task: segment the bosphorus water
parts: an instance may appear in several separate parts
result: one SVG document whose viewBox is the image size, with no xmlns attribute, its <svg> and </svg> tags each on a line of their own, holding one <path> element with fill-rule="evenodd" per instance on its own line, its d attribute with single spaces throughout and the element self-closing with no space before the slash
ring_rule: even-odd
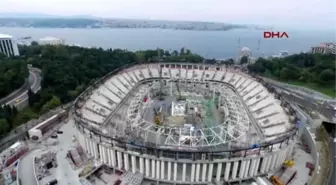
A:
<svg viewBox="0 0 336 185">
<path fill-rule="evenodd" d="M 178 50 L 183 47 L 185 47 L 196 53 L 208 58 L 222 59 L 237 56 L 239 46 L 237 41 L 240 40 L 240 47 L 249 47 L 252 51 L 252 55 L 257 57 L 263 54 L 267 56 L 277 54 L 281 51 L 288 51 L 291 53 L 305 52 L 309 50 L 311 46 L 317 45 L 322 42 L 335 42 L 335 31 L 299 31 L 279 30 L 286 31 L 290 38 L 276 39 L 263 39 L 263 30 L 257 30 L 240 29 L 225 31 L 193 31 L 175 30 L 153 29 L 90 29 L 52 28 L 0 28 L 0 33 L 10 34 L 16 38 L 27 36 L 31 36 L 35 40 L 49 36 L 65 39 L 66 43 L 71 45 L 76 44 L 87 47 L 117 48 L 130 50 L 133 51 L 138 50 L 162 48 L 166 50 Z"/>
</svg>

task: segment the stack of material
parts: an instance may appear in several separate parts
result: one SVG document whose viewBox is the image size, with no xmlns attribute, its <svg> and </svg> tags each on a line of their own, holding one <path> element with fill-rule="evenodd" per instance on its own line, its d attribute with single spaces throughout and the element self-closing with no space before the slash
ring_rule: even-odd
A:
<svg viewBox="0 0 336 185">
<path fill-rule="evenodd" d="M 88 158 L 85 152 L 81 146 L 80 145 L 76 147 L 77 150 L 79 155 L 80 155 L 81 158 L 84 163 L 89 160 L 88 159 Z"/>
<path fill-rule="evenodd" d="M 122 184 L 133 185 L 140 185 L 142 183 L 143 179 L 143 174 L 137 173 L 126 172 L 123 178 L 123 180 Z"/>
<path fill-rule="evenodd" d="M 80 155 L 79 154 L 76 148 L 74 148 L 70 150 L 70 154 L 72 158 L 75 165 L 77 166 L 81 166 L 83 163 L 83 162 Z"/>
</svg>

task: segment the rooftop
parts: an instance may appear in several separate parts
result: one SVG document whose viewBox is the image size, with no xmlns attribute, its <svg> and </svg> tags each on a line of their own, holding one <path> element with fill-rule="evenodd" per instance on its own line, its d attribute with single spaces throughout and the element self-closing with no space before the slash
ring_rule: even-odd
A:
<svg viewBox="0 0 336 185">
<path fill-rule="evenodd" d="M 49 41 L 62 40 L 62 39 L 54 37 L 45 37 L 38 40 L 43 41 Z"/>
</svg>

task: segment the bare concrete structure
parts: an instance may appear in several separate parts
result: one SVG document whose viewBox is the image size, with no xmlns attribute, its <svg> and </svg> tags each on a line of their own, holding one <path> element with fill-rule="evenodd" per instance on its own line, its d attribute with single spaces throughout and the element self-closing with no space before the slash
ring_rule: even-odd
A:
<svg viewBox="0 0 336 185">
<path fill-rule="evenodd" d="M 78 140 L 87 153 L 110 167 L 122 171 L 143 174 L 145 179 L 161 182 L 183 184 L 197 184 L 218 183 L 239 181 L 253 178 L 280 167 L 285 160 L 292 155 L 295 143 L 293 139 L 296 133 L 295 121 L 290 117 L 288 112 L 280 105 L 280 101 L 253 77 L 225 67 L 199 64 L 152 64 L 125 67 L 112 72 L 97 82 L 80 95 L 74 104 L 73 113 L 78 133 Z M 165 93 L 165 100 L 158 100 L 157 93 Z M 173 110 L 179 112 L 179 115 L 168 114 Z M 184 104 L 177 97 L 184 97 Z M 160 122 L 155 122 L 154 118 L 158 118 Z"/>
</svg>

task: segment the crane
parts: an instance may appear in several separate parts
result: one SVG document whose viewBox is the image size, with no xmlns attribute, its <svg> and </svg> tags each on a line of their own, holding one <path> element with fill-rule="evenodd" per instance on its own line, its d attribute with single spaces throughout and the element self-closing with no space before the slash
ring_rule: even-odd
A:
<svg viewBox="0 0 336 185">
<path fill-rule="evenodd" d="M 180 82 L 177 80 L 176 79 L 175 83 L 177 90 L 179 94 L 179 97 L 177 99 L 178 101 L 185 100 L 185 99 L 186 98 L 182 97 L 178 83 Z"/>
</svg>

